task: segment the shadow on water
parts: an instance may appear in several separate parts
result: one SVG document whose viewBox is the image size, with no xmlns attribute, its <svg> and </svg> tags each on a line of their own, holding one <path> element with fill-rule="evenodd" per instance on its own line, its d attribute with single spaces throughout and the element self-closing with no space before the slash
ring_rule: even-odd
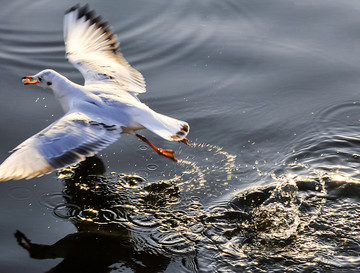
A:
<svg viewBox="0 0 360 273">
<path fill-rule="evenodd" d="M 33 244 L 22 232 L 18 231 L 15 234 L 19 244 L 28 251 L 31 257 L 37 259 L 45 259 L 64 258 L 64 260 L 54 268 L 46 272 L 110 272 L 113 268 L 108 266 L 118 262 L 122 262 L 124 267 L 130 268 L 135 272 L 162 272 L 169 264 L 169 258 L 159 255 L 137 252 L 132 248 L 129 235 L 126 230 L 116 228 L 112 234 L 109 230 L 103 231 L 87 231 L 70 234 L 58 241 L 52 245 Z"/>
<path fill-rule="evenodd" d="M 15 236 L 20 246 L 27 250 L 32 258 L 39 259 L 46 259 L 63 258 L 64 260 L 54 268 L 46 272 L 111 272 L 113 263 L 121 263 L 121 266 L 129 268 L 136 272 L 162 272 L 169 264 L 170 258 L 160 254 L 143 251 L 137 251 L 131 236 L 131 231 L 124 226 L 110 219 L 113 214 L 118 213 L 117 220 L 126 214 L 126 208 L 121 206 L 123 196 L 117 190 L 109 188 L 118 186 L 105 184 L 107 179 L 101 175 L 106 171 L 103 163 L 98 157 L 93 157 L 73 168 L 66 169 L 59 172 L 59 176 L 64 181 L 65 187 L 63 194 L 66 203 L 54 206 L 54 212 L 57 217 L 69 219 L 76 227 L 78 232 L 70 234 L 51 245 L 33 244 L 22 232 L 16 231 Z M 122 182 L 129 186 L 134 186 L 139 182 L 143 182 L 142 178 L 137 176 L 126 176 L 122 175 Z"/>
</svg>

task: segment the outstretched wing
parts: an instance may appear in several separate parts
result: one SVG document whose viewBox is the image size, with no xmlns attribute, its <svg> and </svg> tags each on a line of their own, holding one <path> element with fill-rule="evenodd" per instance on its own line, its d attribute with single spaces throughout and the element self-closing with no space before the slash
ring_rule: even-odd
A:
<svg viewBox="0 0 360 273">
<path fill-rule="evenodd" d="M 101 16 L 95 17 L 95 12 L 89 10 L 87 5 L 81 7 L 77 5 L 68 10 L 65 14 L 64 21 L 64 37 L 67 57 L 70 62 L 81 72 L 85 79 L 85 85 L 109 83 L 118 84 L 122 89 L 138 93 L 142 93 L 146 91 L 145 81 L 141 73 L 130 66 L 121 53 L 118 52 L 119 44 L 116 37 L 109 28 L 107 23 L 102 21 Z"/>
<path fill-rule="evenodd" d="M 108 125 L 94 121 L 86 115 L 81 113 L 71 113 L 66 115 L 43 130 L 25 141 L 13 150 L 14 151 L 0 166 L 0 181 L 15 179 L 32 178 L 53 171 L 54 169 L 61 168 L 83 161 L 87 157 L 92 156 L 110 144 L 114 142 L 120 137 L 121 129 L 118 125 Z"/>
</svg>

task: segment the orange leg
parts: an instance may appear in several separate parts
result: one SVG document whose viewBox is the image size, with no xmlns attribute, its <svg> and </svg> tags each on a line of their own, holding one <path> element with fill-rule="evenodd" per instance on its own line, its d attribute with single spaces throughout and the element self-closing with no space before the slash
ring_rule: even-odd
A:
<svg viewBox="0 0 360 273">
<path fill-rule="evenodd" d="M 189 142 L 188 144 L 189 140 L 188 138 L 185 138 L 179 141 L 180 142 L 181 142 L 189 146 Z"/>
<path fill-rule="evenodd" d="M 151 143 L 147 138 L 141 135 L 137 134 L 136 135 L 136 136 L 146 143 L 160 155 L 164 156 L 176 162 L 178 161 L 178 159 L 174 157 L 174 151 L 172 150 L 166 150 L 158 148 Z"/>
</svg>

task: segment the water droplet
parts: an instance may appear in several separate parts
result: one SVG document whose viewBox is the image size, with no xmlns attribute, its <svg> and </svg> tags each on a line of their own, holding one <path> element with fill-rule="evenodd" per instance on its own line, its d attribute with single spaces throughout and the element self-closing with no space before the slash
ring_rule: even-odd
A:
<svg viewBox="0 0 360 273">
<path fill-rule="evenodd" d="M 139 150 L 146 151 L 144 150 L 148 150 L 148 146 L 144 145 L 139 145 Z"/>
<path fill-rule="evenodd" d="M 146 168 L 150 171 L 154 171 L 158 169 L 158 165 L 156 164 L 148 164 Z"/>
</svg>

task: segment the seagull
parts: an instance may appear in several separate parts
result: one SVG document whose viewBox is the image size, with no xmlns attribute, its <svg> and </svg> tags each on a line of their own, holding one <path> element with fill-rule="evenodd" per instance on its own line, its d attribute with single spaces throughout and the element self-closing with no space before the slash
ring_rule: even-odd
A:
<svg viewBox="0 0 360 273">
<path fill-rule="evenodd" d="M 67 58 L 81 73 L 85 80 L 84 85 L 76 84 L 54 70 L 46 69 L 32 76 L 22 77 L 23 85 L 36 85 L 52 91 L 66 114 L 12 150 L 12 154 L 0 165 L 0 181 L 28 179 L 46 174 L 58 169 L 76 164 L 97 153 L 120 138 L 121 134 L 130 134 L 136 136 L 147 144 L 159 154 L 176 162 L 178 160 L 174 155 L 174 151 L 157 148 L 145 137 L 136 133 L 137 130 L 146 129 L 169 141 L 176 141 L 188 144 L 189 123 L 155 112 L 137 98 L 137 94 L 146 92 L 145 81 L 141 73 L 131 67 L 119 51 L 119 44 L 116 37 L 100 16 L 96 16 L 94 11 L 89 9 L 88 5 L 83 6 L 77 5 L 66 11 L 64 18 L 64 38 Z"/>
</svg>

